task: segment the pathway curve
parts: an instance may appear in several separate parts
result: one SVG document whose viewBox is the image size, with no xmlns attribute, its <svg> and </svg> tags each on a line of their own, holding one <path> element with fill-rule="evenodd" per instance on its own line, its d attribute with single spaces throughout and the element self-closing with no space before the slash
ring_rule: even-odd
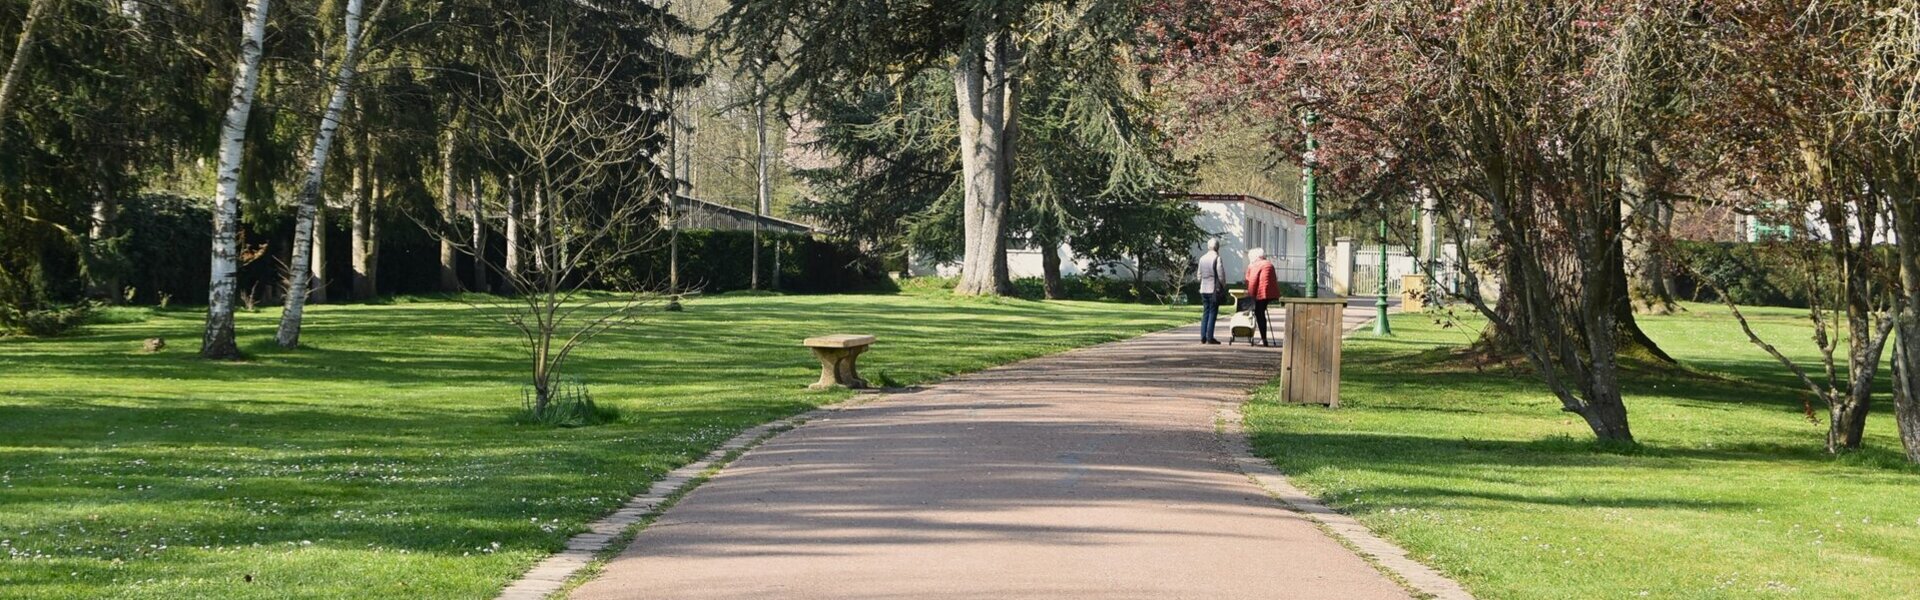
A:
<svg viewBox="0 0 1920 600">
<path fill-rule="evenodd" d="M 773 439 L 731 464 L 668 511 L 572 597 L 583 599 L 691 598 L 1408 598 L 1408 593 L 1296 512 L 1289 511 L 1237 470 L 1216 433 L 1217 416 L 1277 372 L 1279 350 L 1197 345 L 1197 326 L 1003 366 L 837 412 Z M 1350 309 L 1350 324 L 1365 320 L 1369 307 Z"/>
</svg>

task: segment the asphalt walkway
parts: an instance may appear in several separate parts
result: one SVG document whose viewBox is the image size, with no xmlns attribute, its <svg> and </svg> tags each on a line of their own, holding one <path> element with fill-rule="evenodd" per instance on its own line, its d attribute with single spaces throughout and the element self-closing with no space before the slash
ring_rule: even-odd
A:
<svg viewBox="0 0 1920 600">
<path fill-rule="evenodd" d="M 678 598 L 1206 598 L 1408 598 L 1405 591 L 1300 515 L 1283 507 L 1235 469 L 1216 436 L 1217 415 L 1277 373 L 1279 349 L 1198 345 L 1196 326 L 996 368 L 833 413 L 768 441 L 689 494 L 643 532 L 598 577 L 572 593 L 580 599 Z M 1350 326 L 1370 316 L 1371 304 L 1349 309 Z"/>
</svg>

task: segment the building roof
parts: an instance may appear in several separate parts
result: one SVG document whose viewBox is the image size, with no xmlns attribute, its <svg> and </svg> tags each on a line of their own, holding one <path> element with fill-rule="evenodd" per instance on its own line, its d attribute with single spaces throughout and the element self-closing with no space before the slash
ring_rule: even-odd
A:
<svg viewBox="0 0 1920 600">
<path fill-rule="evenodd" d="M 692 208 L 726 214 L 733 217 L 748 221 L 753 221 L 757 220 L 764 225 L 807 232 L 817 232 L 816 228 L 811 225 L 764 215 L 758 215 L 750 211 L 686 196 L 675 196 L 679 208 Z"/>
<path fill-rule="evenodd" d="M 1304 220 L 1304 216 L 1297 211 L 1275 201 L 1249 194 L 1216 194 L 1194 193 L 1176 193 L 1169 195 L 1184 199 L 1190 202 L 1245 202 L 1261 204 L 1280 212 L 1292 216 L 1297 220 Z"/>
</svg>

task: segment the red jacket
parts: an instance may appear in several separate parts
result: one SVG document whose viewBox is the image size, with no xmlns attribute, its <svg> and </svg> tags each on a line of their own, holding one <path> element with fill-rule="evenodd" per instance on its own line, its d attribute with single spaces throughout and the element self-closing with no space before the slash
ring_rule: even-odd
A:
<svg viewBox="0 0 1920 600">
<path fill-rule="evenodd" d="M 1281 297 L 1275 268 L 1269 260 L 1262 258 L 1249 266 L 1246 275 L 1249 297 L 1254 300 L 1273 300 Z"/>
</svg>

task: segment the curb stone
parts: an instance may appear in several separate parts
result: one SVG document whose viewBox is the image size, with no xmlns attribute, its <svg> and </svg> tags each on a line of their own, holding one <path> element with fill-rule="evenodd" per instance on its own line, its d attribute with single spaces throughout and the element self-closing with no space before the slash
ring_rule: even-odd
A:
<svg viewBox="0 0 1920 600">
<path fill-rule="evenodd" d="M 563 590 L 570 579 L 590 565 L 598 554 L 608 549 L 619 535 L 659 509 L 670 497 L 693 490 L 702 473 L 717 466 L 724 466 L 730 455 L 747 450 L 803 423 L 867 401 L 871 397 L 863 394 L 851 399 L 744 430 L 700 459 L 668 472 L 653 482 L 646 491 L 632 498 L 618 509 L 587 525 L 587 530 L 568 539 L 563 550 L 540 561 L 509 584 L 496 596 L 497 600 L 544 600 Z"/>
<path fill-rule="evenodd" d="M 1439 600 L 1474 600 L 1473 596 L 1458 583 L 1432 568 L 1413 559 L 1406 550 L 1380 537 L 1351 516 L 1338 512 L 1292 484 L 1286 476 L 1268 462 L 1254 455 L 1252 447 L 1245 430 L 1241 410 L 1222 409 L 1218 419 L 1225 425 L 1222 438 L 1224 448 L 1235 469 L 1247 476 L 1254 484 L 1292 510 L 1317 523 L 1383 570 L 1402 580 L 1412 591 Z"/>
<path fill-rule="evenodd" d="M 1255 455 L 1245 428 L 1244 403 L 1234 408 L 1220 410 L 1217 419 L 1224 426 L 1221 431 L 1223 450 L 1236 468 L 1257 486 L 1294 511 L 1315 522 L 1368 559 L 1380 569 L 1398 578 L 1412 591 L 1437 600 L 1475 600 L 1473 596 L 1457 582 L 1434 569 L 1413 559 L 1406 550 L 1380 537 L 1351 516 L 1338 512 L 1292 484 L 1286 476 L 1269 462 Z M 1349 337 L 1373 323 L 1374 318 L 1350 327 L 1343 337 Z"/>
</svg>

